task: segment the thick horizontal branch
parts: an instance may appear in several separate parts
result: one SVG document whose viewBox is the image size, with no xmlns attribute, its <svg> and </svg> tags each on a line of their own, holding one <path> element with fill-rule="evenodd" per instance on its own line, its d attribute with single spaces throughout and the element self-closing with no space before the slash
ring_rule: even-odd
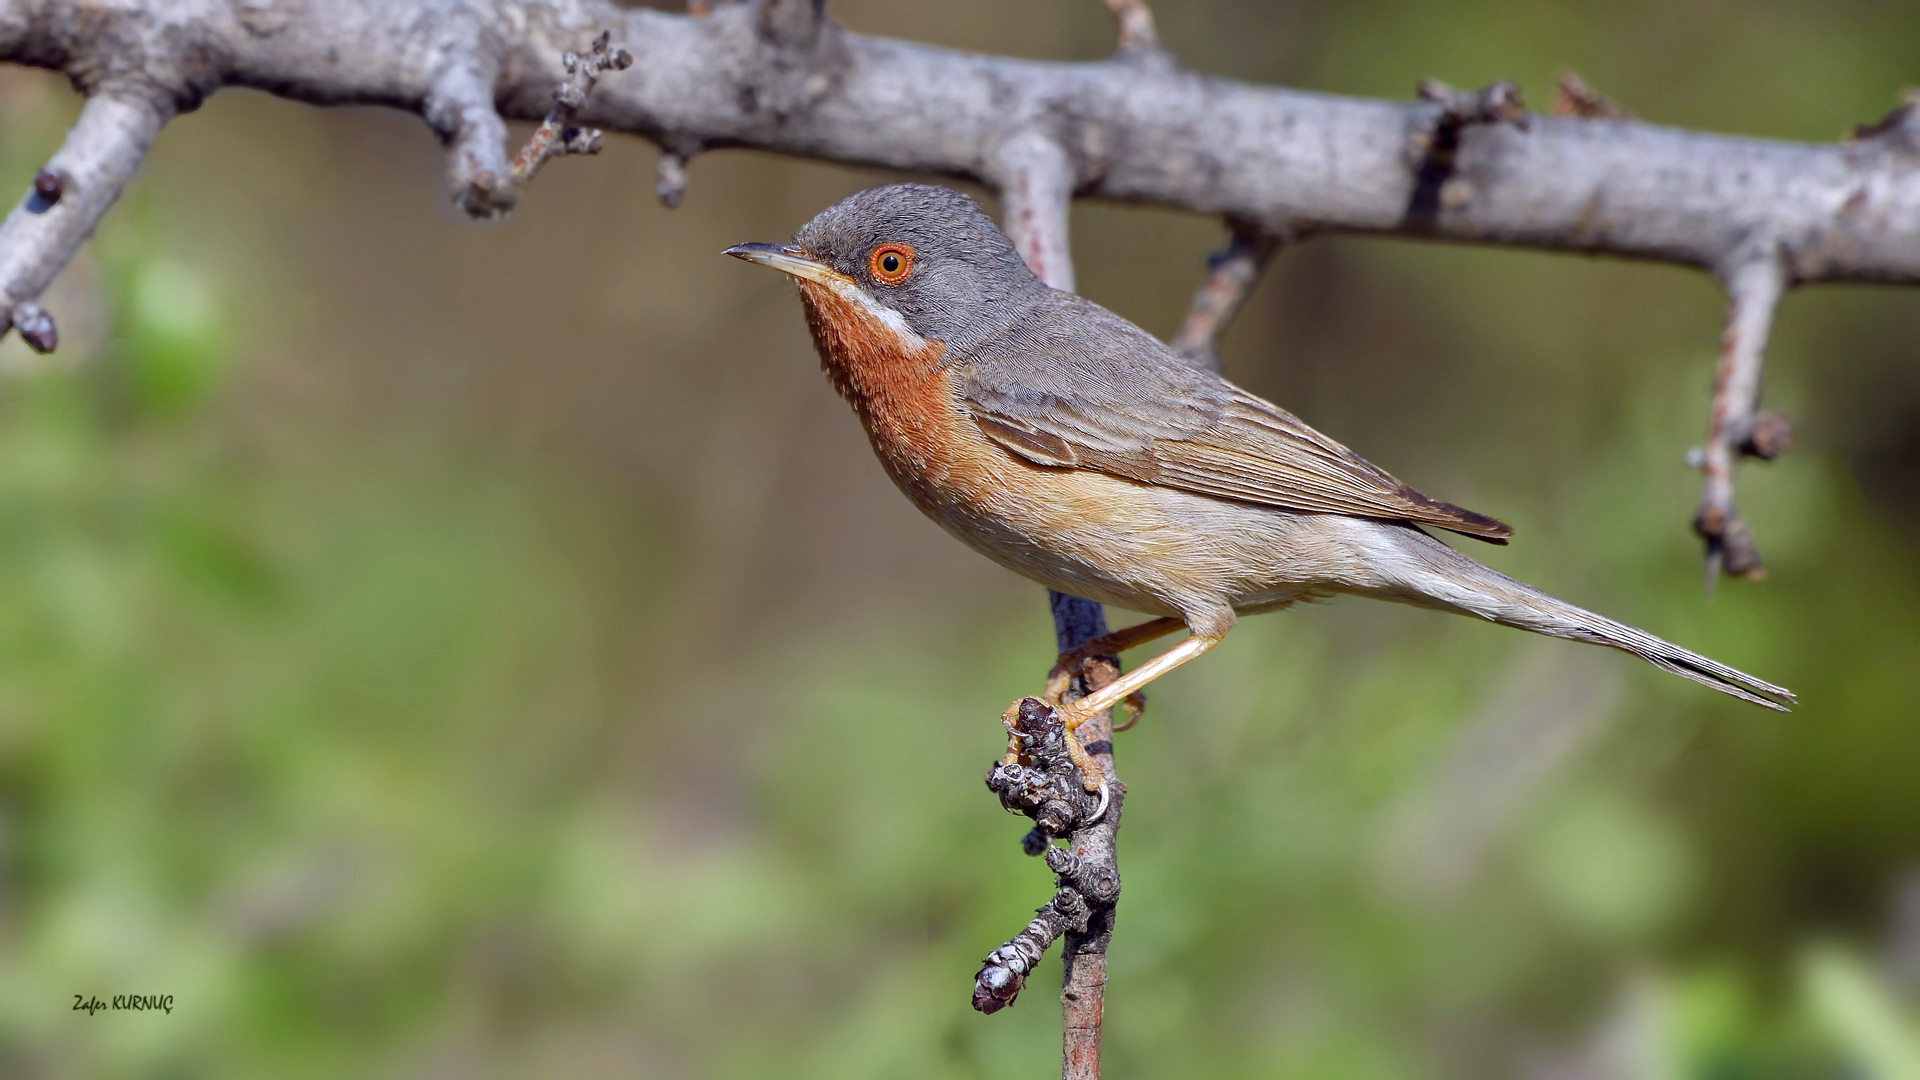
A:
<svg viewBox="0 0 1920 1080">
<path fill-rule="evenodd" d="M 577 122 L 645 136 L 685 156 L 687 147 L 745 147 L 994 182 L 995 162 L 1009 136 L 1038 130 L 1068 155 L 1076 194 L 1232 215 L 1286 238 L 1321 230 L 1414 234 L 1442 239 L 1609 253 L 1720 269 L 1761 237 L 1776 242 L 1789 282 L 1840 280 L 1920 281 L 1920 164 L 1911 123 L 1884 125 L 1845 145 L 1798 144 L 1686 132 L 1626 119 L 1536 117 L 1525 127 L 1487 123 L 1466 128 L 1434 206 L 1416 198 L 1444 103 L 1370 101 L 1239 83 L 1182 70 L 1157 49 L 1124 49 L 1107 62 L 1053 63 L 970 54 L 845 32 L 824 19 L 809 31 L 790 0 L 774 19 L 753 4 L 725 5 L 702 17 L 623 8 L 593 0 L 178 0 L 166 5 L 100 5 L 69 0 L 16 0 L 0 12 L 0 59 L 64 70 L 85 89 L 132 77 L 154 84 L 185 108 L 219 85 L 249 86 L 312 104 L 373 103 L 425 113 L 452 85 L 489 80 L 501 115 L 538 122 L 549 114 L 565 51 L 582 51 L 603 26 L 635 56 L 633 70 L 608 76 L 580 110 Z"/>
<path fill-rule="evenodd" d="M 1321 231 L 1364 232 L 1611 254 L 1705 267 L 1729 284 L 1735 303 L 1703 465 L 1707 480 L 1697 521 L 1714 563 L 1751 576 L 1760 564 L 1732 502 L 1733 463 L 1742 449 L 1768 457 L 1768 431 L 1754 412 L 1766 322 L 1780 291 L 1818 280 L 1920 283 L 1920 100 L 1830 146 L 1682 132 L 1627 117 L 1573 77 L 1563 78 L 1557 117 L 1527 114 L 1511 82 L 1468 93 L 1424 81 L 1418 102 L 1379 102 L 1250 85 L 1186 71 L 1159 45 L 1144 0 L 1107 0 L 1119 27 L 1116 53 L 1104 62 L 1055 63 L 971 54 L 846 32 L 824 16 L 824 0 L 753 0 L 675 14 L 619 8 L 606 0 L 104 0 L 14 0 L 0 7 L 0 59 L 63 71 L 90 99 L 67 144 L 0 230 L 0 316 L 37 348 L 52 348 L 58 332 L 34 301 L 117 196 L 166 119 L 225 86 L 246 86 L 313 104 L 372 103 L 416 112 L 448 143 L 454 200 L 475 217 L 503 212 L 549 156 L 598 148 L 591 125 L 647 137 L 662 148 L 657 194 L 671 206 L 683 196 L 686 161 L 708 148 L 739 147 L 974 179 L 1001 192 L 1020 251 L 1054 285 L 1072 288 L 1065 209 L 1073 197 L 1097 197 L 1222 214 L 1236 229 L 1178 341 L 1200 363 L 1217 357 L 1218 336 L 1276 244 Z M 541 123 L 527 150 L 508 161 L 504 118 Z M 1766 288 L 1753 287 L 1756 252 L 1764 253 Z"/>
</svg>

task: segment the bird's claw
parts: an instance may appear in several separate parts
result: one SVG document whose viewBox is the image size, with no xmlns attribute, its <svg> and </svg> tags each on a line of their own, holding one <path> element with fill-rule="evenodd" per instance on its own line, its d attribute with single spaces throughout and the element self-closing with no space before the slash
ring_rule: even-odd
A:
<svg viewBox="0 0 1920 1080">
<path fill-rule="evenodd" d="M 1081 822 L 1083 827 L 1090 826 L 1098 823 L 1104 816 L 1108 809 L 1110 802 L 1110 786 L 1106 780 L 1102 778 L 1098 789 L 1099 801 L 1095 811 Z"/>
<path fill-rule="evenodd" d="M 1018 764 L 1024 752 L 1024 733 L 1019 725 L 1019 712 L 1022 699 L 1016 699 L 1003 713 L 1001 721 L 1007 732 L 1007 746 L 1002 762 L 1008 765 Z"/>
</svg>

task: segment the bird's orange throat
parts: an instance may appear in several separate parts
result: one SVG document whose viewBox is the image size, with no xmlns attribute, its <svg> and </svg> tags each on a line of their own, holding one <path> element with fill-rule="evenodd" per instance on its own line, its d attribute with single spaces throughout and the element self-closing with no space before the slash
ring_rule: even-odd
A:
<svg viewBox="0 0 1920 1080">
<path fill-rule="evenodd" d="M 851 287 L 798 279 L 808 325 L 824 369 L 838 392 L 868 421 L 871 409 L 886 411 L 908 404 L 898 400 L 903 393 L 911 395 L 924 392 L 927 381 L 942 382 L 936 371 L 945 351 L 941 344 L 918 337 L 898 314 L 882 310 Z"/>
<path fill-rule="evenodd" d="M 938 506 L 947 501 L 952 483 L 977 470 L 964 463 L 968 443 L 959 425 L 967 422 L 959 408 L 951 372 L 942 366 L 946 351 L 942 343 L 918 337 L 898 314 L 878 307 L 851 287 L 798 279 L 809 328 L 824 369 L 837 391 L 852 405 L 885 469 L 907 495 L 929 512 L 944 517 Z"/>
</svg>

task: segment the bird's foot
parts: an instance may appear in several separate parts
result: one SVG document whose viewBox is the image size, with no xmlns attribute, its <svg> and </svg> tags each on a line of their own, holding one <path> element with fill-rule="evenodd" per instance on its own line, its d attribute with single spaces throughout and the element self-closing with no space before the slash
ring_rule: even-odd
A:
<svg viewBox="0 0 1920 1080">
<path fill-rule="evenodd" d="M 1062 725 L 1062 742 L 1068 759 L 1081 775 L 1084 789 L 1089 793 L 1101 790 L 1105 783 L 1103 770 L 1082 745 L 1076 731 L 1095 715 L 1084 711 L 1073 704 L 1045 703 Z M 1002 759 L 1003 764 L 1017 764 L 1031 756 L 1036 747 L 1036 733 L 1026 730 L 1020 722 L 1021 705 L 1032 698 L 1015 699 L 1002 714 L 1001 721 L 1008 734 L 1007 747 Z"/>
<path fill-rule="evenodd" d="M 1084 678 L 1089 689 L 1118 675 L 1117 665 L 1109 654 L 1076 650 L 1060 655 L 1046 682 L 1041 699 L 1053 707 L 1060 707 L 1064 696 L 1076 678 Z M 1147 695 L 1142 691 L 1135 691 L 1122 701 L 1120 706 L 1125 715 L 1125 721 L 1113 726 L 1115 732 L 1128 730 L 1138 722 L 1144 710 Z M 1099 678 L 1102 666 L 1095 661 L 1104 661 L 1113 667 L 1105 673 L 1106 679 Z"/>
<path fill-rule="evenodd" d="M 1065 746 L 1069 759 L 1080 772 L 1085 790 L 1089 792 L 1102 791 L 1104 804 L 1105 777 L 1102 768 L 1082 746 L 1077 734 L 1078 729 L 1092 719 L 1093 714 L 1083 712 L 1076 707 L 1077 703 L 1057 707 L 1056 711 L 1063 725 Z"/>
</svg>

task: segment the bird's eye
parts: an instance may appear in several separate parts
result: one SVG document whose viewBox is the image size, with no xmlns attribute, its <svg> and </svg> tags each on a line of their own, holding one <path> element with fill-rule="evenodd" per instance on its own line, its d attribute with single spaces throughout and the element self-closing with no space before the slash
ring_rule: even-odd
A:
<svg viewBox="0 0 1920 1080">
<path fill-rule="evenodd" d="M 906 244 L 884 244 L 874 248 L 869 257 L 869 270 L 873 277 L 882 284 L 897 285 L 906 280 L 913 271 L 914 250 Z"/>
</svg>

